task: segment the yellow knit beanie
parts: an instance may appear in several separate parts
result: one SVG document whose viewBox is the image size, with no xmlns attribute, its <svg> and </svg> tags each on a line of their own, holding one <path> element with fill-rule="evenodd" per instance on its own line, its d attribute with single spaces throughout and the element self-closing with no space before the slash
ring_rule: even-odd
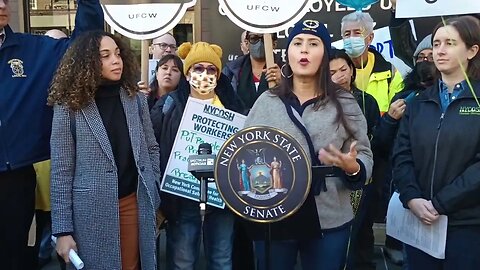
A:
<svg viewBox="0 0 480 270">
<path fill-rule="evenodd" d="M 188 72 L 191 66 L 194 64 L 202 62 L 207 62 L 212 64 L 216 67 L 218 71 L 217 75 L 217 79 L 219 79 L 222 68 L 222 64 L 221 60 L 222 54 L 222 48 L 217 45 L 204 42 L 197 42 L 192 45 L 189 41 L 185 43 L 181 44 L 177 51 L 178 56 L 184 60 L 184 72 L 185 76 L 188 76 Z"/>
</svg>

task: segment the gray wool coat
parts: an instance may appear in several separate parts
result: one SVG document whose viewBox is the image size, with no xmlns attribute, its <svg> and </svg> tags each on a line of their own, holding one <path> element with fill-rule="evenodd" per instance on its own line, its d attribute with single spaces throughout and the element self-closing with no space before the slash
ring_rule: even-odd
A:
<svg viewBox="0 0 480 270">
<path fill-rule="evenodd" d="M 71 232 L 77 245 L 79 255 L 85 264 L 85 269 L 121 269 L 119 217 L 118 182 L 117 169 L 108 136 L 95 102 L 93 102 L 81 110 L 74 112 L 75 128 L 70 127 L 69 109 L 61 105 L 54 105 L 51 141 L 51 190 L 52 234 Z M 134 157 L 138 172 L 137 203 L 138 201 L 140 257 L 143 270 L 156 270 L 156 249 L 155 236 L 156 220 L 155 213 L 160 203 L 160 199 L 157 188 L 160 180 L 159 159 L 159 147 L 155 139 L 145 97 L 140 94 L 141 106 L 140 115 L 136 97 L 129 97 L 126 91 L 122 89 L 120 95 L 126 117 Z"/>
</svg>

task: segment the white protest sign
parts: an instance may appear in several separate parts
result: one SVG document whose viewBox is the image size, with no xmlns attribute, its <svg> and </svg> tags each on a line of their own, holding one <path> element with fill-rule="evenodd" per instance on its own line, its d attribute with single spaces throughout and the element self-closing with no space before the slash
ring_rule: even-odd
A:
<svg viewBox="0 0 480 270">
<path fill-rule="evenodd" d="M 242 29 L 257 33 L 272 33 L 284 30 L 298 21 L 308 12 L 312 5 L 313 0 L 290 0 L 286 1 L 272 0 L 264 0 L 260 1 L 256 0 L 218 0 L 219 4 L 219 10 L 222 15 L 226 15 L 230 20 Z"/>
<path fill-rule="evenodd" d="M 102 7 L 104 12 L 106 22 L 116 31 L 129 38 L 141 40 L 152 39 L 162 35 L 174 28 L 186 13 L 187 9 L 195 5 L 197 0 L 101 0 Z"/>
<path fill-rule="evenodd" d="M 452 15 L 480 13 L 480 0 L 397 0 L 396 11 L 396 17 L 399 18 L 430 17 L 435 16 Z"/>
<path fill-rule="evenodd" d="M 394 54 L 393 47 L 390 35 L 389 29 L 388 27 L 384 27 L 379 29 L 374 30 L 374 38 L 371 44 L 371 46 L 375 48 L 378 52 L 380 52 L 385 59 L 396 67 L 402 75 L 404 77 L 411 69 L 401 60 L 397 58 Z M 339 40 L 332 43 L 332 46 L 338 49 L 343 49 L 343 40 Z"/>
<path fill-rule="evenodd" d="M 212 146 L 212 153 L 217 154 L 223 144 L 228 138 L 239 130 L 243 128 L 246 117 L 240 114 L 229 110 L 216 107 L 210 104 L 206 104 L 196 99 L 189 98 L 187 102 L 169 159 L 164 173 L 161 190 L 175 195 L 190 199 L 195 201 L 199 201 L 200 187 L 200 182 L 192 174 L 188 172 L 188 156 L 197 154 L 198 145 L 202 143 L 210 143 Z M 224 209 L 225 205 L 214 183 L 209 183 L 207 204 Z M 216 179 L 216 181 L 222 181 L 222 179 Z"/>
</svg>

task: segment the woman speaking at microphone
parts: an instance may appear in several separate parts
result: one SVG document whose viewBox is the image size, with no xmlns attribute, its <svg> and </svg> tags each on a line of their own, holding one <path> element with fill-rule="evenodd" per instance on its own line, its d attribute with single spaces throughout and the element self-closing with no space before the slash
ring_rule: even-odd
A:
<svg viewBox="0 0 480 270">
<path fill-rule="evenodd" d="M 351 94 L 332 82 L 329 67 L 329 53 L 331 46 L 330 35 L 322 23 L 314 20 L 305 20 L 297 23 L 290 34 L 288 41 L 287 62 L 282 68 L 283 80 L 279 87 L 263 93 L 255 103 L 246 120 L 246 127 L 261 125 L 277 128 L 293 136 L 303 147 L 306 153 L 310 153 L 312 165 L 331 165 L 339 167 L 342 172 L 337 176 L 324 179 L 312 179 L 313 185 L 303 206 L 292 216 L 271 225 L 271 249 L 270 269 L 294 269 L 297 256 L 300 255 L 302 268 L 306 270 L 323 269 L 342 269 L 345 263 L 352 221 L 354 216 L 350 200 L 350 191 L 362 188 L 366 179 L 370 177 L 373 163 L 367 131 L 366 121 L 355 99 Z M 254 235 L 259 269 L 265 269 L 263 230 L 260 235 Z"/>
</svg>

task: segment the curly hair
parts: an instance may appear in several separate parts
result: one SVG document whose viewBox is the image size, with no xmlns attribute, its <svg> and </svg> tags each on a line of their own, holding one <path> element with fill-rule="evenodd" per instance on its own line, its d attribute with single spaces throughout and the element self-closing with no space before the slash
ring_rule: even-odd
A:
<svg viewBox="0 0 480 270">
<path fill-rule="evenodd" d="M 100 44 L 103 37 L 108 37 L 112 38 L 120 49 L 120 55 L 123 61 L 123 70 L 120 81 L 121 87 L 127 91 L 130 96 L 134 96 L 139 89 L 136 83 L 138 70 L 138 65 L 132 50 L 119 38 L 109 33 L 101 31 L 93 31 L 86 33 L 75 40 L 66 52 L 61 61 L 51 84 L 49 95 L 47 101 L 48 105 L 52 106 L 56 104 L 63 105 L 74 111 L 80 110 L 85 107 L 94 100 L 96 91 L 103 81 L 102 76 L 102 65 L 100 57 Z"/>
</svg>

